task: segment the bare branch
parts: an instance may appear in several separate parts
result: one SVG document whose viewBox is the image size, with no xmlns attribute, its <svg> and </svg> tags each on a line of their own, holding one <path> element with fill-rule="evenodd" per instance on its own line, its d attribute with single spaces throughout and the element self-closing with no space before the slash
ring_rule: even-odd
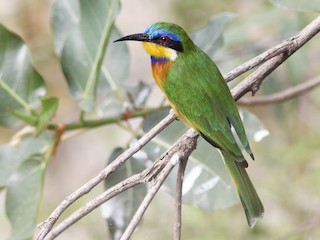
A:
<svg viewBox="0 0 320 240">
<path fill-rule="evenodd" d="M 95 198 L 76 211 L 50 231 L 45 238 L 46 240 L 50 240 L 56 237 L 65 230 L 81 219 L 89 213 L 113 197 L 130 188 L 140 183 L 144 182 L 144 177 L 149 170 L 150 172 L 150 167 L 142 172 L 134 175 L 122 181 L 106 191 Z"/>
<path fill-rule="evenodd" d="M 170 114 L 160 122 L 152 129 L 135 143 L 135 144 L 122 154 L 115 160 L 104 169 L 96 176 L 90 180 L 73 193 L 66 197 L 52 213 L 47 220 L 46 220 L 39 225 L 41 230 L 38 236 L 37 240 L 43 240 L 44 238 L 52 228 L 56 221 L 67 208 L 74 202 L 82 196 L 86 194 L 91 191 L 94 187 L 105 179 L 109 174 L 113 172 L 134 154 L 138 151 L 167 126 L 176 119 L 175 115 L 170 112 Z"/>
<path fill-rule="evenodd" d="M 180 240 L 181 238 L 181 226 L 182 228 L 181 219 L 182 212 L 181 214 L 182 202 L 182 191 L 184 176 L 185 171 L 187 164 L 187 159 L 180 161 L 178 171 L 176 183 L 176 187 L 175 204 L 174 226 L 174 232 L 173 239 L 176 240 Z"/>
<path fill-rule="evenodd" d="M 198 135 L 193 129 L 189 129 L 173 146 L 166 156 L 167 159 L 170 159 L 169 164 L 166 165 L 155 180 L 152 185 L 136 213 L 135 214 L 132 219 L 126 230 L 122 236 L 120 240 L 125 240 L 129 239 L 142 217 L 150 203 L 175 165 L 177 164 L 179 160 L 186 162 L 192 152 L 196 148 L 196 144 Z"/>
<path fill-rule="evenodd" d="M 121 240 L 127 240 L 129 239 L 136 228 L 149 205 L 158 191 L 169 174 L 174 167 L 174 165 L 169 162 L 162 170 L 159 175 L 155 180 L 152 185 L 142 202 L 138 209 L 134 215 L 125 231 L 120 239 Z"/>
<path fill-rule="evenodd" d="M 163 182 L 162 178 L 167 176 L 169 172 L 166 172 L 173 168 L 175 164 L 170 160 L 175 153 L 180 154 L 182 152 L 185 154 L 179 155 L 185 163 L 186 160 L 191 153 L 195 147 L 196 141 L 196 133 L 191 129 L 185 134 L 169 149 L 150 167 L 144 170 L 140 173 L 132 176 L 122 181 L 98 196 L 89 202 L 72 214 L 53 229 L 49 232 L 45 238 L 47 240 L 53 239 L 69 227 L 98 207 L 108 200 L 122 192 L 136 185 L 156 178 L 157 176 L 157 181 L 154 181 L 153 186 L 157 183 L 162 181 L 161 186 Z M 165 173 L 164 175 L 159 174 L 159 170 Z M 191 147 L 189 151 L 185 151 L 185 149 Z M 143 208 L 146 206 L 142 204 Z M 152 191 L 154 194 L 157 192 Z M 150 189 L 149 191 L 151 196 Z"/>
<path fill-rule="evenodd" d="M 314 78 L 305 82 L 289 88 L 274 94 L 266 96 L 248 97 L 239 99 L 237 103 L 239 104 L 237 105 L 249 106 L 266 105 L 270 104 L 279 103 L 292 99 L 298 96 L 308 92 L 319 85 L 320 85 L 320 76 L 318 76 Z"/>
</svg>

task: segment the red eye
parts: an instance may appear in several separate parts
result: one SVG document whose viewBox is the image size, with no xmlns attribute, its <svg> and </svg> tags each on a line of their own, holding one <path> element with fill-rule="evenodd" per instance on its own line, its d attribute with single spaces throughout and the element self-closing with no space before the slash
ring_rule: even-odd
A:
<svg viewBox="0 0 320 240">
<path fill-rule="evenodd" d="M 165 43 L 163 44 L 168 43 L 169 39 L 167 36 L 164 36 L 160 38 L 161 43 Z"/>
</svg>

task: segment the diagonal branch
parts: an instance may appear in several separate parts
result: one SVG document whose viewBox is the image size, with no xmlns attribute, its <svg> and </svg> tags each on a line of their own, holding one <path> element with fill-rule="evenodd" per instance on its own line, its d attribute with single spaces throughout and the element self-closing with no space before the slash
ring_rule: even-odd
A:
<svg viewBox="0 0 320 240">
<path fill-rule="evenodd" d="M 266 96 L 248 97 L 239 99 L 237 103 L 239 104 L 237 105 L 250 106 L 265 105 L 284 102 L 298 96 L 308 92 L 314 88 L 320 85 L 320 76 L 318 76 L 314 78 L 305 82 L 276 93 Z"/>
<path fill-rule="evenodd" d="M 148 193 L 149 195 L 145 203 L 141 203 L 141 208 L 139 214 L 143 213 L 142 209 L 146 209 L 148 201 L 152 199 L 161 185 L 172 169 L 174 167 L 175 163 L 171 161 L 177 153 L 182 162 L 186 162 L 189 156 L 194 149 L 196 144 L 196 138 L 193 132 L 190 130 L 185 134 L 169 149 L 150 167 L 144 170 L 140 173 L 134 175 L 122 181 L 98 196 L 79 209 L 64 220 L 48 233 L 45 239 L 50 240 L 55 238 L 62 232 L 108 200 L 126 190 L 138 184 L 156 179 L 158 180 L 152 182 L 152 191 L 150 188 Z M 131 228 L 133 231 L 143 215 L 139 215 L 140 217 L 137 216 L 135 221 L 132 223 Z M 184 150 L 188 148 L 188 152 Z M 130 230 L 127 234 L 129 234 Z"/>
<path fill-rule="evenodd" d="M 44 239 L 63 212 L 74 202 L 82 196 L 89 192 L 97 185 L 101 182 L 109 175 L 113 172 L 134 154 L 137 152 L 145 145 L 155 136 L 160 132 L 167 126 L 176 119 L 175 114 L 171 113 L 140 139 L 130 148 L 122 154 L 120 156 L 104 169 L 96 176 L 91 179 L 85 184 L 81 186 L 78 190 L 66 197 L 52 213 L 49 218 L 40 224 L 39 226 L 41 230 L 37 239 Z"/>
</svg>

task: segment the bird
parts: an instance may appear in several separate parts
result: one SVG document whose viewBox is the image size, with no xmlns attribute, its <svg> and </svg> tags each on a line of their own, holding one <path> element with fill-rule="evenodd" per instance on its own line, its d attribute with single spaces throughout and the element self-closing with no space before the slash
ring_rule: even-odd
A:
<svg viewBox="0 0 320 240">
<path fill-rule="evenodd" d="M 230 90 L 219 69 L 210 57 L 198 47 L 197 47 L 183 28 L 176 24 L 167 22 L 157 22 L 147 27 L 143 33 L 132 34 L 115 40 L 114 42 L 129 41 L 140 41 L 147 52 L 151 57 L 151 65 L 153 77 L 156 83 L 167 99 L 176 116 L 189 127 L 194 129 L 209 143 L 214 147 L 218 149 L 221 154 L 232 181 L 236 189 L 245 212 L 246 218 L 249 226 L 253 227 L 258 219 L 262 218 L 264 213 L 264 207 L 246 171 L 248 164 L 232 132 L 231 128 L 233 127 L 245 151 L 254 159 L 238 109 L 232 96 Z"/>
</svg>

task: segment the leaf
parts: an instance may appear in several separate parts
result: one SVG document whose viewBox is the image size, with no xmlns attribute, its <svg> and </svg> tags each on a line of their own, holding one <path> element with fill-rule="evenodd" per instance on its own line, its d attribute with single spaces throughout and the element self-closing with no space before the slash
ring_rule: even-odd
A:
<svg viewBox="0 0 320 240">
<path fill-rule="evenodd" d="M 247 137 L 249 141 L 258 142 L 259 142 L 264 138 L 269 135 L 269 132 L 263 124 L 257 117 L 257 116 L 248 111 L 246 111 L 242 109 L 240 109 L 239 112 L 245 128 Z M 241 145 L 240 143 L 239 146 Z"/>
<path fill-rule="evenodd" d="M 33 109 L 32 107 L 38 102 L 38 97 L 45 94 L 45 88 L 43 79 L 39 74 L 32 66 L 31 61 L 28 55 L 28 51 L 27 47 L 23 42 L 20 37 L 6 29 L 4 26 L 0 25 L 0 104 L 0 125 L 8 127 L 16 126 L 19 122 L 17 118 L 13 117 L 8 110 L 13 111 L 19 111 L 23 110 L 31 113 Z"/>
<path fill-rule="evenodd" d="M 319 0 L 303 0 L 305 1 L 297 0 L 270 0 L 271 3 L 278 7 L 280 7 L 290 9 L 294 9 L 298 11 L 314 11 L 319 12 L 320 10 L 320 5 Z"/>
<path fill-rule="evenodd" d="M 212 55 L 222 46 L 223 42 L 223 34 L 225 26 L 232 20 L 235 18 L 235 14 L 226 12 L 227 13 L 222 13 L 215 16 L 209 22 L 203 29 L 197 31 L 190 35 L 196 45 L 200 48 L 210 56 L 214 56 Z"/>
<path fill-rule="evenodd" d="M 42 192 L 44 171 L 47 163 L 47 152 L 51 150 L 52 146 L 55 142 L 54 134 L 45 133 L 35 138 L 26 138 L 21 141 L 19 145 L 14 147 L 8 144 L 0 147 L 0 189 L 7 188 L 6 201 L 6 212 L 12 227 L 12 232 L 9 240 L 31 239 L 36 225 L 36 218 Z"/>
<path fill-rule="evenodd" d="M 58 99 L 55 97 L 50 97 L 46 98 L 42 98 L 41 101 L 42 108 L 40 114 L 39 113 L 36 129 L 36 133 L 37 135 L 43 131 L 56 112 L 58 105 Z"/>
<path fill-rule="evenodd" d="M 52 17 L 53 28 L 55 35 L 56 50 L 61 59 L 61 65 L 72 94 L 76 97 L 81 99 L 81 108 L 85 111 L 89 111 L 93 110 L 96 101 L 97 91 L 106 94 L 111 90 L 120 92 L 118 86 L 128 76 L 129 62 L 128 50 L 125 44 L 121 46 L 111 44 L 106 55 L 106 48 L 110 38 L 113 39 L 120 37 L 119 32 L 113 28 L 114 20 L 120 9 L 120 5 L 118 0 L 98 0 L 93 2 L 89 0 L 56 0 Z"/>
<path fill-rule="evenodd" d="M 220 155 L 217 150 L 201 138 L 199 138 L 197 148 L 190 156 L 186 170 L 183 188 L 183 202 L 190 205 L 197 206 L 207 211 L 211 211 L 219 209 L 226 208 L 238 203 L 238 196 L 235 190 L 226 168 Z M 147 145 L 139 152 L 147 157 L 146 158 L 153 161 L 157 158 L 177 140 L 187 129 L 185 125 L 179 121 L 175 121 L 158 135 Z M 249 140 L 254 137 L 260 132 L 260 141 L 266 134 L 264 127 L 253 114 L 246 112 L 242 113 L 244 124 L 246 128 Z M 146 132 L 167 115 L 167 111 L 162 111 L 144 118 L 143 129 Z M 176 174 L 170 174 L 166 184 L 174 195 Z"/>
<path fill-rule="evenodd" d="M 8 184 L 6 200 L 6 212 L 12 226 L 12 232 L 9 239 L 11 240 L 32 239 L 33 234 L 36 224 L 36 218 L 41 195 L 42 191 L 44 168 L 40 159 L 37 158 L 40 156 L 32 156 L 24 162 L 10 178 Z"/>
<path fill-rule="evenodd" d="M 102 211 L 103 217 L 107 220 L 112 239 L 120 239 L 120 238 L 143 199 L 147 191 L 146 184 L 139 184 L 125 191 L 111 199 L 107 202 L 102 205 Z M 115 172 L 110 175 L 105 181 L 105 189 L 109 189 L 111 187 L 115 185 L 119 182 L 135 174 L 142 171 L 145 167 L 144 162 L 145 158 L 141 157 L 133 157 L 129 160 L 123 165 Z M 109 165 L 111 162 L 125 150 L 121 148 L 116 148 L 112 153 L 108 162 Z"/>
<path fill-rule="evenodd" d="M 48 134 L 43 134 L 36 138 L 27 138 L 22 141 L 18 146 L 12 146 L 8 144 L 0 146 L 0 188 L 3 188 L 7 186 L 8 180 L 10 177 L 23 162 L 32 156 L 37 154 L 42 153 L 52 137 Z"/>
<path fill-rule="evenodd" d="M 9 112 L 16 117 L 28 124 L 32 126 L 36 125 L 37 121 L 37 117 L 32 114 L 25 114 L 24 111 L 13 111 L 9 109 L 8 108 L 8 112 Z"/>
</svg>

